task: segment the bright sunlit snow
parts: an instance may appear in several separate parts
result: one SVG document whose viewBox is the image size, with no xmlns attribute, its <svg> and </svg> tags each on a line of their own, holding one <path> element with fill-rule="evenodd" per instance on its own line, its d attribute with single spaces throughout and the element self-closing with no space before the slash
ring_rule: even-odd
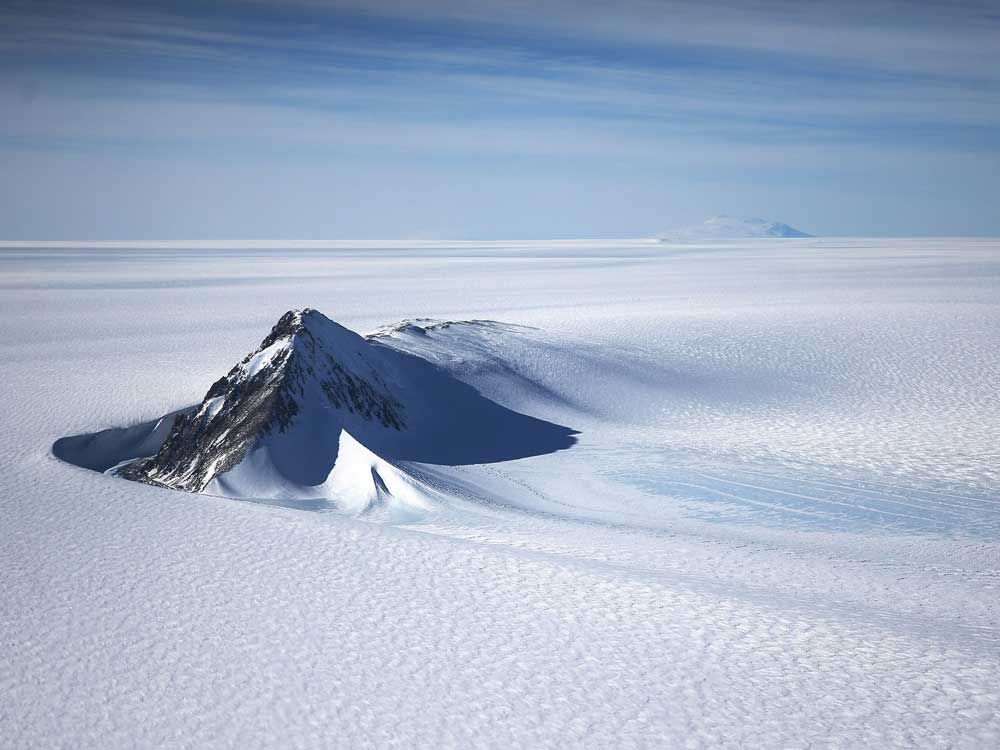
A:
<svg viewBox="0 0 1000 750">
<path fill-rule="evenodd" d="M 276 243 L 1 247 L 0 256 L 1 377 L 8 393 L 0 432 L 1 744 L 32 746 L 545 746 L 990 747 L 1000 743 L 1000 246 L 997 240 L 755 239 L 676 244 L 649 241 Z M 179 417 L 209 425 L 236 410 L 247 379 L 275 369 L 299 345 L 283 340 L 256 351 L 283 313 L 312 307 L 345 328 L 321 323 L 333 357 L 371 386 L 370 408 L 392 408 L 378 430 L 359 418 L 315 409 L 195 493 L 151 486 L 113 476 L 123 466 L 155 454 Z M 323 381 L 304 379 L 299 406 L 322 404 Z"/>
</svg>

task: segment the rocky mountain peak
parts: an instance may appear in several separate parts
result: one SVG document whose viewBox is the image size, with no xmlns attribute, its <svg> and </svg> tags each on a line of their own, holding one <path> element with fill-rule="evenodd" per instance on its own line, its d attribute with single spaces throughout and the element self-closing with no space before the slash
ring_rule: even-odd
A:
<svg viewBox="0 0 1000 750">
<path fill-rule="evenodd" d="M 318 415 L 340 427 L 362 421 L 387 430 L 405 430 L 405 409 L 381 375 L 376 346 L 315 310 L 307 309 L 285 312 L 258 347 L 210 387 L 200 405 L 177 421 L 156 457 L 122 470 L 125 477 L 192 491 L 201 491 L 213 478 L 241 462 L 249 450 L 272 436 L 292 430 L 304 415 L 307 423 Z"/>
<path fill-rule="evenodd" d="M 285 312 L 257 347 L 212 385 L 199 403 L 170 414 L 157 438 L 155 455 L 114 461 L 108 471 L 125 478 L 184 491 L 252 498 L 324 498 L 344 508 L 367 508 L 377 499 L 409 497 L 419 484 L 400 462 L 454 465 L 504 461 L 559 450 L 574 444 L 574 430 L 514 411 L 494 402 L 438 364 L 457 360 L 452 351 L 464 341 L 460 328 L 487 329 L 494 335 L 505 329 L 500 324 L 483 322 L 406 324 L 385 330 L 417 332 L 426 346 L 406 352 L 402 339 L 391 336 L 362 337 L 309 308 Z M 475 350 L 484 343 L 476 338 Z"/>
</svg>

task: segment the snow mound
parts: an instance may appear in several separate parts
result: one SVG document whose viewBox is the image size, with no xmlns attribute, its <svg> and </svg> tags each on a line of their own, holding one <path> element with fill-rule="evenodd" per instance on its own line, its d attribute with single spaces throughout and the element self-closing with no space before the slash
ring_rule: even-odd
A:
<svg viewBox="0 0 1000 750">
<path fill-rule="evenodd" d="M 202 491 L 206 494 L 233 498 L 278 501 L 286 505 L 336 510 L 350 515 L 393 522 L 416 521 L 435 508 L 437 493 L 399 467 L 383 459 L 364 446 L 344 430 L 337 439 L 335 463 L 323 482 L 315 485 L 299 484 L 284 473 L 280 458 L 276 461 L 269 444 L 259 445 L 235 467 L 215 477 Z M 310 504 L 301 501 L 319 501 Z"/>
<path fill-rule="evenodd" d="M 678 242 L 756 238 L 807 238 L 812 236 L 787 224 L 754 217 L 750 218 L 742 218 L 725 215 L 720 215 L 709 218 L 699 225 L 662 233 L 658 238 L 664 242 Z"/>
<path fill-rule="evenodd" d="M 396 520 L 431 508 L 436 494 L 411 475 L 407 462 L 456 465 L 504 461 L 566 449 L 575 442 L 573 430 L 502 407 L 428 359 L 381 343 L 378 337 L 366 339 L 311 309 L 286 312 L 260 345 L 210 387 L 200 404 L 130 428 L 64 438 L 53 446 L 54 455 L 76 464 L 154 486 L 237 498 L 306 503 L 316 509 L 335 509 L 354 514 L 381 514 Z"/>
</svg>

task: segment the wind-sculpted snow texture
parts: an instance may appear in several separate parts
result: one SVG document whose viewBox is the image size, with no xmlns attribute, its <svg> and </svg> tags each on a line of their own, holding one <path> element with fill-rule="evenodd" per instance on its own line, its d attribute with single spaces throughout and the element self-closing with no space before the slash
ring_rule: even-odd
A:
<svg viewBox="0 0 1000 750">
<path fill-rule="evenodd" d="M 757 239 L 749 242 L 291 243 L 281 246 L 0 247 L 0 377 L 7 390 L 0 442 L 0 744 L 15 747 L 807 747 L 996 747 L 1000 739 L 1000 247 L 996 240 Z M 182 479 L 194 464 L 188 493 L 111 476 L 152 456 L 159 478 Z M 181 435 L 211 460 L 167 459 L 166 438 Z M 311 306 L 338 323 L 293 313 L 254 349 L 285 312 Z M 271 409 L 281 392 L 297 406 Z"/>
</svg>

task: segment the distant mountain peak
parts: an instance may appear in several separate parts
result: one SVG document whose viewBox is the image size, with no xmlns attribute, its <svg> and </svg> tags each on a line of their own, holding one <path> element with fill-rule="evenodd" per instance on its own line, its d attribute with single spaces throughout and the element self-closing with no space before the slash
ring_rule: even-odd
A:
<svg viewBox="0 0 1000 750">
<path fill-rule="evenodd" d="M 708 218 L 701 224 L 686 228 L 665 232 L 659 235 L 659 240 L 667 242 L 675 241 L 679 242 L 755 238 L 805 238 L 813 236 L 784 223 L 756 217 L 735 217 L 723 214 Z"/>
</svg>

